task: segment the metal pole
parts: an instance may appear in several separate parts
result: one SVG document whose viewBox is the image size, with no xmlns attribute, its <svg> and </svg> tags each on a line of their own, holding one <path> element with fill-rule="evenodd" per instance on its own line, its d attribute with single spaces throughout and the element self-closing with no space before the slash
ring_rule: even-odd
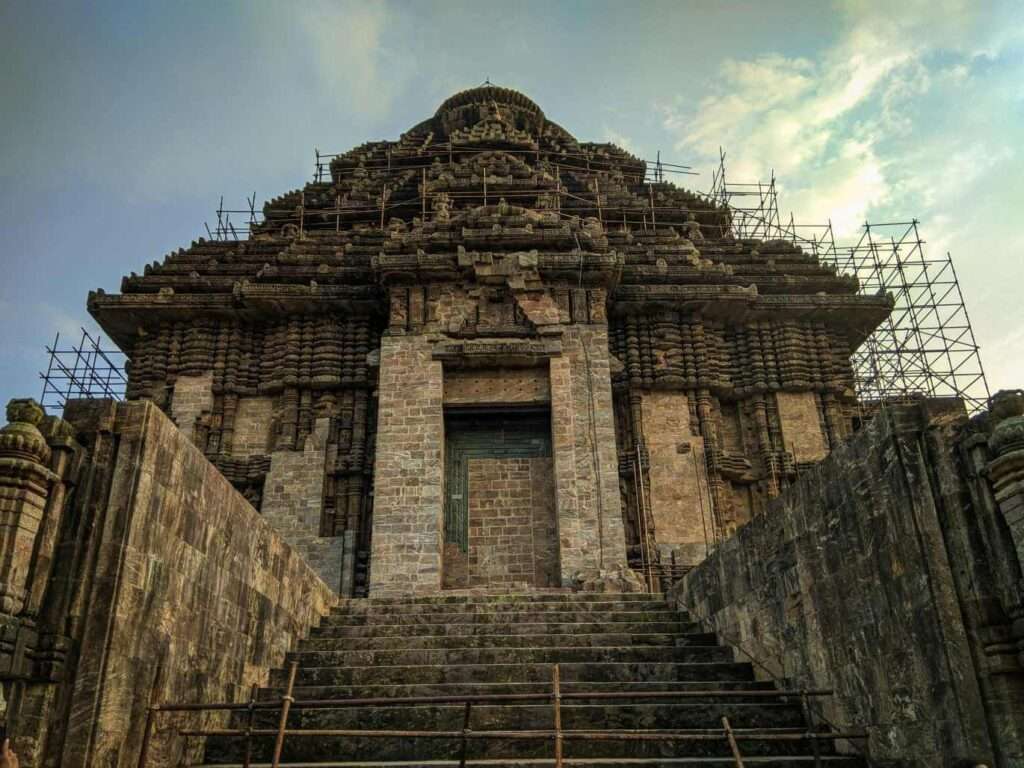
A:
<svg viewBox="0 0 1024 768">
<path fill-rule="evenodd" d="M 744 763 L 738 745 L 727 717 L 723 716 L 721 720 L 726 737 L 728 742 L 735 762 L 736 768 L 744 768 Z"/>
<path fill-rule="evenodd" d="M 806 691 L 800 691 L 800 697 L 805 719 L 807 724 L 808 732 L 812 735 L 811 742 L 814 759 L 815 768 L 821 768 L 821 760 L 820 747 L 818 742 L 814 717 L 809 703 L 809 699 Z"/>
<path fill-rule="evenodd" d="M 154 674 L 153 683 L 150 694 L 150 705 L 147 711 L 144 734 L 139 756 L 138 768 L 146 768 L 156 715 L 159 710 L 157 699 L 162 683 L 163 660 L 158 663 Z M 82 328 L 83 334 L 87 332 Z"/>
<path fill-rule="evenodd" d="M 243 762 L 243 768 L 250 768 L 251 764 L 252 740 L 252 732 L 254 723 L 256 699 L 257 699 L 258 685 L 254 683 L 251 689 L 251 693 L 248 708 L 248 713 Z"/>
<path fill-rule="evenodd" d="M 471 712 L 472 702 L 468 701 L 465 704 L 463 724 L 463 733 L 460 753 L 459 768 L 465 768 L 467 756 L 468 738 L 470 731 L 469 727 Z"/>
<path fill-rule="evenodd" d="M 147 711 L 144 734 L 138 762 L 138 768 L 145 768 L 148 761 L 148 754 L 150 746 L 153 727 L 156 713 L 158 710 L 158 706 L 150 706 Z"/>
<path fill-rule="evenodd" d="M 646 489 L 643 480 L 643 468 L 641 446 L 638 442 L 636 446 L 637 458 L 636 463 L 639 488 L 639 505 L 642 522 L 642 553 L 646 550 L 646 575 L 649 592 L 654 592 L 653 575 L 653 564 L 650 545 L 650 533 L 647 523 Z"/>
<path fill-rule="evenodd" d="M 561 702 L 560 671 L 559 664 L 554 664 L 552 670 L 554 730 L 555 746 L 555 757 L 554 768 L 562 768 L 563 756 L 563 740 L 561 716 Z"/>
<path fill-rule="evenodd" d="M 280 762 L 280 756 L 282 751 L 285 734 L 286 723 L 291 704 L 294 701 L 293 694 L 294 683 L 298 666 L 298 661 L 292 661 L 290 667 L 286 693 L 281 700 L 281 711 L 272 762 L 272 768 L 279 768 Z"/>
</svg>

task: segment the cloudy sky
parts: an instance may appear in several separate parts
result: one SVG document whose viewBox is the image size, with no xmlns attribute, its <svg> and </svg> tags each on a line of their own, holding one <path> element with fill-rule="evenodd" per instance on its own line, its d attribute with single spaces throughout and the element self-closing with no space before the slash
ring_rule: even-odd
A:
<svg viewBox="0 0 1024 768">
<path fill-rule="evenodd" d="M 839 236 L 855 236 L 861 222 L 919 219 L 930 249 L 953 252 L 992 390 L 1024 384 L 1024 6 L 1016 2 L 933 0 L 810 2 L 456 2 L 46 3 L 11 0 L 0 5 L 0 292 L 0 403 L 14 396 L 39 396 L 45 344 L 90 323 L 83 304 L 89 289 L 118 290 L 120 277 L 201 236 L 221 197 L 237 207 L 255 190 L 259 202 L 302 184 L 312 172 L 314 147 L 339 152 L 370 139 L 393 138 L 430 114 L 450 93 L 488 80 L 526 92 L 554 119 L 582 140 L 612 140 L 639 155 L 688 164 L 702 172 L 686 185 L 707 190 L 720 145 L 728 152 L 730 179 L 757 180 L 774 170 L 780 181 L 780 207 L 805 223 L 831 220 Z"/>
</svg>

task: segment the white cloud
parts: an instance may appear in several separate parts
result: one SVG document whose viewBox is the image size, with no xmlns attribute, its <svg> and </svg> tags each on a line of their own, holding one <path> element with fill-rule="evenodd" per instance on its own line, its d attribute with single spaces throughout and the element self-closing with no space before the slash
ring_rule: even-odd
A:
<svg viewBox="0 0 1024 768">
<path fill-rule="evenodd" d="M 397 19 L 386 3 L 320 2 L 300 4 L 299 21 L 313 48 L 318 77 L 327 92 L 338 94 L 338 98 L 346 100 L 350 109 L 378 117 L 389 114 L 393 101 L 412 74 L 407 57 L 392 47 L 397 37 Z"/>
<path fill-rule="evenodd" d="M 719 147 L 726 149 L 727 178 L 733 181 L 762 181 L 775 171 L 784 219 L 792 209 L 799 224 L 831 221 L 839 238 L 855 236 L 864 221 L 920 219 L 931 254 L 953 253 L 993 389 L 1024 380 L 1024 367 L 1016 362 L 1024 334 L 1010 285 L 1024 279 L 1024 256 L 1010 244 L 1020 245 L 1013 202 L 1024 192 L 1024 154 L 1016 150 L 1022 138 L 1018 116 L 1024 109 L 1024 92 L 1019 85 L 1024 74 L 1020 49 L 1024 36 L 1018 10 L 1008 3 L 987 6 L 956 0 L 941 3 L 907 0 L 896 6 L 856 0 L 843 4 L 842 24 L 836 39 L 812 58 L 772 54 L 724 62 L 707 96 L 695 106 L 662 105 L 663 125 L 675 139 L 676 148 L 691 161 L 709 167 L 717 163 Z M 1010 283 L 993 275 L 1012 276 Z"/>
<path fill-rule="evenodd" d="M 640 152 L 636 144 L 632 139 L 605 126 L 603 133 L 603 141 L 611 143 L 621 148 L 634 155 L 639 156 Z"/>
</svg>

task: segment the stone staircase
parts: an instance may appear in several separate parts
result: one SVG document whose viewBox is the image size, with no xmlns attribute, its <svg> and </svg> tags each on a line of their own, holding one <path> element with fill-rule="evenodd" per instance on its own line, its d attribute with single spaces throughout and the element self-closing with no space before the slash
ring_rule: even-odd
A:
<svg viewBox="0 0 1024 768">
<path fill-rule="evenodd" d="M 333 590 L 338 591 L 340 587 L 340 575 L 343 571 L 344 549 L 344 541 L 342 536 L 330 537 L 320 536 L 316 525 L 297 515 L 289 512 L 279 511 L 274 512 L 264 511 L 263 517 L 293 549 L 297 550 L 310 565 Z"/>
<path fill-rule="evenodd" d="M 299 662 L 294 691 L 295 700 L 551 693 L 553 665 L 558 664 L 563 694 L 579 692 L 731 691 L 732 697 L 609 699 L 563 699 L 561 708 L 563 729 L 721 729 L 724 715 L 739 735 L 747 729 L 765 729 L 764 733 L 807 730 L 799 699 L 765 694 L 775 690 L 773 684 L 755 681 L 751 665 L 735 660 L 733 652 L 682 613 L 671 609 L 659 595 L 548 593 L 524 595 L 448 595 L 421 598 L 348 600 L 327 617 L 288 659 Z M 281 765 L 326 766 L 458 766 L 461 739 L 349 736 L 286 737 Z M 564 753 L 567 765 L 658 765 L 719 767 L 737 766 L 724 737 L 711 740 L 647 741 L 565 740 Z M 465 711 L 463 703 L 422 703 L 341 709 L 293 709 L 287 722 L 290 729 L 462 730 Z M 469 727 L 474 730 L 552 730 L 552 701 L 545 701 L 472 704 Z M 468 739 L 468 765 L 553 765 L 553 740 L 547 739 Z M 738 743 L 746 766 L 815 766 L 811 742 L 743 738 Z M 204 766 L 241 765 L 244 747 L 239 737 L 208 737 Z M 821 740 L 819 765 L 847 768 L 863 766 L 859 758 L 837 755 L 830 740 Z M 258 692 L 261 700 L 280 700 L 289 674 L 283 669 L 272 672 L 269 687 Z M 253 766 L 269 764 L 274 737 L 253 737 Z M 254 727 L 275 730 L 279 715 L 276 709 L 257 713 Z M 230 727 L 245 728 L 245 714 L 234 716 Z"/>
</svg>

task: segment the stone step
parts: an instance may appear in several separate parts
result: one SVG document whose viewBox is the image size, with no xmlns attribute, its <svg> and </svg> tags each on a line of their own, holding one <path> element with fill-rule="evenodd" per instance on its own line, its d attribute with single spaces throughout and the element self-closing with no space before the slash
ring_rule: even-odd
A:
<svg viewBox="0 0 1024 768">
<path fill-rule="evenodd" d="M 635 612 L 663 612 L 672 610 L 663 600 L 625 601 L 614 599 L 591 599 L 586 601 L 502 602 L 428 603 L 404 605 L 359 605 L 360 601 L 349 601 L 344 605 L 332 609 L 331 616 L 393 616 L 446 615 L 468 613 L 490 614 L 519 613 L 528 612 L 537 614 L 570 612 L 597 614 Z"/>
<path fill-rule="evenodd" d="M 648 622 L 617 622 L 613 626 L 599 621 L 579 622 L 516 622 L 504 623 L 497 629 L 493 623 L 473 622 L 426 624 L 415 625 L 415 636 L 456 636 L 493 635 L 498 631 L 506 635 L 554 636 L 598 634 L 602 633 L 623 634 L 686 634 L 700 631 L 700 626 L 696 622 L 680 620 L 676 617 L 674 621 Z M 410 637 L 410 626 L 403 624 L 361 624 L 353 625 L 325 622 L 311 631 L 311 637 L 360 638 L 397 636 Z"/>
<path fill-rule="evenodd" d="M 310 650 L 305 648 L 287 655 L 287 663 L 296 660 L 304 667 L 415 666 L 544 664 L 593 663 L 611 662 L 626 663 L 659 663 L 729 662 L 733 660 L 733 651 L 730 647 L 714 645 L 698 646 L 677 647 L 610 646 L 600 647 L 543 647 L 392 650 Z"/>
<path fill-rule="evenodd" d="M 521 609 L 526 606 L 539 610 L 547 609 L 565 610 L 592 605 L 614 605 L 626 608 L 644 606 L 663 609 L 669 606 L 662 594 L 638 594 L 552 593 L 539 595 L 535 598 L 525 599 L 522 595 L 512 594 L 471 596 L 456 598 L 422 598 L 403 601 L 368 598 L 343 600 L 335 607 L 335 612 L 442 612 L 448 609 L 456 609 L 460 611 L 481 609 L 488 610 Z"/>
<path fill-rule="evenodd" d="M 302 707 L 303 699 L 424 697 L 524 693 L 551 695 L 553 666 L 558 663 L 564 693 L 641 693 L 638 699 L 562 699 L 562 722 L 565 730 L 650 729 L 712 729 L 713 739 L 639 740 L 565 739 L 566 766 L 735 766 L 727 741 L 719 732 L 724 714 L 738 734 L 757 738 L 739 739 L 746 766 L 815 766 L 811 742 L 764 739 L 765 732 L 799 734 L 807 728 L 798 700 L 774 690 L 771 682 L 755 681 L 752 665 L 734 660 L 734 653 L 682 612 L 672 610 L 659 595 L 569 594 L 555 591 L 535 595 L 450 595 L 345 601 L 286 658 L 299 663 L 293 697 L 299 702 L 289 718 L 291 728 L 331 730 L 460 731 L 465 711 L 463 703 L 427 703 L 324 709 Z M 446 767 L 459 757 L 460 737 L 429 738 L 395 734 L 380 737 L 319 735 L 286 739 L 283 757 L 288 765 Z M 467 739 L 468 766 L 550 766 L 552 737 Z M 553 723 L 551 700 L 533 702 L 472 704 L 470 726 L 474 730 L 551 730 Z M 239 738 L 215 737 L 207 740 L 207 765 L 237 764 L 243 746 Z M 263 701 L 281 699 L 288 672 L 284 668 L 272 670 L 268 686 L 257 693 Z M 860 768 L 860 761 L 835 756 L 832 741 L 821 742 L 821 765 Z M 254 738 L 254 765 L 265 763 L 272 749 L 272 736 Z M 271 710 L 259 712 L 257 727 L 274 729 L 278 716 Z M 657 698 L 656 693 L 691 691 L 692 697 Z M 231 723 L 241 727 L 245 716 L 238 712 Z M 722 690 L 738 693 L 734 696 L 715 695 Z"/>
<path fill-rule="evenodd" d="M 462 739 L 452 738 L 338 736 L 318 735 L 313 737 L 286 737 L 281 762 L 290 765 L 297 761 L 339 761 L 349 760 L 372 761 L 447 760 L 459 757 Z M 688 739 L 655 741 L 567 739 L 564 744 L 564 755 L 578 761 L 599 758 L 635 759 L 639 758 L 656 759 L 688 757 L 725 757 L 732 753 L 724 737 L 717 737 L 702 740 Z M 516 737 L 467 740 L 467 759 L 550 759 L 553 749 L 551 736 L 533 738 Z M 740 738 L 740 748 L 746 764 L 748 756 L 809 756 L 813 754 L 809 741 Z M 235 762 L 241 757 L 242 745 L 238 738 L 212 737 L 208 739 L 206 761 L 211 762 Z M 273 739 L 270 735 L 253 737 L 253 757 L 256 762 L 267 760 L 272 750 Z M 835 753 L 831 741 L 821 741 L 819 750 L 826 755 Z M 794 733 L 793 729 L 766 729 L 757 735 Z M 737 736 L 746 736 L 742 729 L 736 729 Z M 396 730 L 419 730 L 405 727 Z"/>
<path fill-rule="evenodd" d="M 300 649 L 304 651 L 335 650 L 351 645 L 362 650 L 391 650 L 497 648 L 552 647 L 563 648 L 576 647 L 643 646 L 716 645 L 716 639 L 713 633 L 602 633 L 519 634 L 435 635 L 409 635 L 373 636 L 339 642 L 339 638 L 334 636 L 314 635 L 301 642 Z"/>
<path fill-rule="evenodd" d="M 552 674 L 550 665 L 538 664 L 450 664 L 437 666 L 299 666 L 296 679 L 298 685 L 332 685 L 433 684 L 445 683 L 458 684 L 486 682 L 544 682 L 550 684 Z M 657 662 L 626 663 L 620 662 L 591 662 L 587 663 L 560 663 L 561 679 L 568 681 L 619 682 L 642 681 L 740 681 L 754 679 L 751 664 L 742 662 L 689 663 Z M 270 674 L 270 686 L 283 686 L 287 676 L 286 669 L 275 669 Z"/>
<path fill-rule="evenodd" d="M 440 604 L 508 603 L 588 602 L 603 599 L 623 602 L 634 602 L 655 601 L 665 604 L 665 595 L 661 593 L 587 593 L 553 590 L 546 592 L 484 594 L 447 594 L 412 597 L 369 598 L 342 601 L 341 607 L 405 605 Z"/>
<path fill-rule="evenodd" d="M 481 682 L 461 683 L 369 685 L 363 686 L 342 685 L 334 686 L 294 686 L 293 693 L 295 700 L 359 698 L 381 698 L 437 696 L 515 694 L 530 693 L 550 694 L 552 686 L 549 679 L 541 682 L 505 682 L 493 683 Z M 768 681 L 741 680 L 687 681 L 593 682 L 563 681 L 562 690 L 566 693 L 584 691 L 589 693 L 640 692 L 661 693 L 671 691 L 705 692 L 712 691 L 744 691 L 761 692 L 774 691 L 775 685 Z M 284 687 L 259 689 L 258 696 L 259 700 L 279 700 L 284 694 Z M 767 697 L 758 696 L 748 699 L 752 701 L 764 701 Z M 741 701 L 748 701 L 743 697 L 736 697 Z"/>
<path fill-rule="evenodd" d="M 616 703 L 588 704 L 562 703 L 562 728 L 570 730 L 594 730 L 604 728 L 635 729 L 713 729 L 721 727 L 721 717 L 728 717 L 733 728 L 800 728 L 804 720 L 799 703 L 762 702 L 755 704 L 731 701 L 708 701 L 693 704 L 679 703 L 632 704 Z M 463 727 L 464 709 L 462 705 L 403 705 L 394 707 L 333 709 L 292 709 L 288 722 L 290 727 L 307 729 L 458 730 Z M 553 712 L 551 703 L 542 704 L 473 705 L 470 716 L 470 727 L 475 730 L 540 730 L 553 728 Z M 271 728 L 277 725 L 279 717 L 277 711 L 260 711 L 253 720 L 256 728 Z M 246 716 L 242 714 L 235 718 L 235 727 L 242 727 Z"/>
<path fill-rule="evenodd" d="M 563 765 L 574 768 L 736 768 L 735 760 L 731 756 L 699 757 L 610 758 L 563 758 Z M 414 761 L 373 761 L 341 762 L 337 761 L 291 762 L 288 768 L 458 768 L 461 763 L 457 760 Z M 744 765 L 760 768 L 802 768 L 815 765 L 815 758 L 810 755 L 791 756 L 756 756 L 744 757 Z M 555 768 L 554 758 L 512 760 L 474 759 L 465 761 L 467 768 Z M 864 761 L 858 757 L 842 755 L 823 755 L 819 760 L 829 768 L 862 768 Z M 225 768 L 243 768 L 243 763 L 202 763 L 194 768 L 211 768 L 215 765 Z M 270 762 L 252 762 L 250 768 L 270 768 Z"/>
<path fill-rule="evenodd" d="M 412 626 L 427 624 L 462 623 L 472 622 L 477 623 L 502 624 L 526 622 L 573 623 L 598 621 L 605 624 L 624 622 L 663 622 L 685 620 L 685 615 L 669 610 L 648 611 L 644 610 L 624 611 L 536 611 L 529 608 L 496 612 L 470 611 L 443 613 L 387 614 L 331 614 L 323 619 L 322 625 L 356 625 L 401 624 Z"/>
</svg>

